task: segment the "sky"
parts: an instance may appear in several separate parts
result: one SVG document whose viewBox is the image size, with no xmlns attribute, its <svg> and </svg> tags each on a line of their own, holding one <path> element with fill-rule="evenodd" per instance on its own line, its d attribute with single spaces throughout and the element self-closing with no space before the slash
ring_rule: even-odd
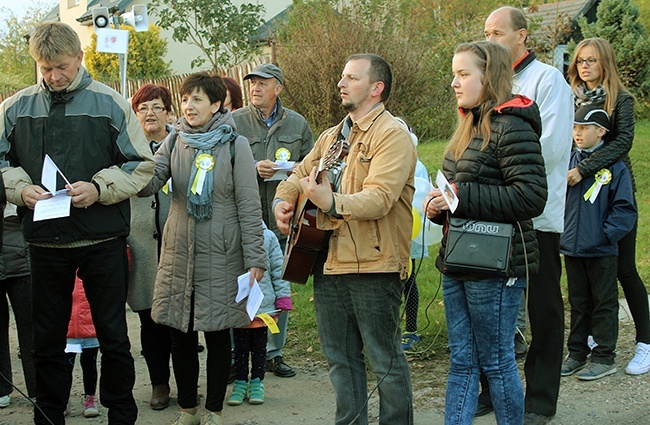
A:
<svg viewBox="0 0 650 425">
<path fill-rule="evenodd" d="M 0 9 L 3 10 L 8 9 L 12 11 L 19 16 L 24 15 L 27 9 L 31 6 L 39 3 L 52 6 L 52 7 L 58 3 L 58 0 L 42 0 L 39 2 L 36 0 L 0 0 Z M 0 14 L 0 29 L 4 29 L 4 22 L 5 14 Z"/>
</svg>

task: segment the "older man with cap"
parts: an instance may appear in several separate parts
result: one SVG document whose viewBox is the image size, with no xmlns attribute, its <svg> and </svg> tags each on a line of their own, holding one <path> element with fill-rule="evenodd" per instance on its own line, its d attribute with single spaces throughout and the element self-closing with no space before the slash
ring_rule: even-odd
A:
<svg viewBox="0 0 650 425">
<path fill-rule="evenodd" d="M 272 207 L 275 192 L 280 180 L 266 181 L 277 173 L 275 160 L 300 162 L 312 148 L 314 144 L 312 132 L 305 118 L 296 112 L 284 107 L 279 97 L 284 85 L 283 71 L 275 65 L 267 63 L 255 67 L 252 72 L 245 76 L 243 80 L 250 80 L 249 92 L 250 102 L 247 107 L 236 110 L 233 115 L 238 133 L 248 138 L 256 163 L 264 223 L 277 235 L 283 249 L 288 238 L 278 230 Z M 269 334 L 267 349 L 267 370 L 281 377 L 293 377 L 296 372 L 283 361 L 282 350 L 285 343 L 288 323 L 288 312 L 281 315 L 278 321 L 280 332 L 276 334 Z"/>
</svg>

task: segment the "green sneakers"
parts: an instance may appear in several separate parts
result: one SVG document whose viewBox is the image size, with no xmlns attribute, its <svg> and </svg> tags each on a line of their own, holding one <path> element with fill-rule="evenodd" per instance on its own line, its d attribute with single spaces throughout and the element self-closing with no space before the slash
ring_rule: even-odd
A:
<svg viewBox="0 0 650 425">
<path fill-rule="evenodd" d="M 250 381 L 249 390 L 249 398 L 248 400 L 250 404 L 260 404 L 264 403 L 264 382 L 259 379 L 260 378 L 255 378 Z"/>
<path fill-rule="evenodd" d="M 242 380 L 235 380 L 232 392 L 227 401 L 228 405 L 235 406 L 240 405 L 247 399 L 250 404 L 264 404 L 264 382 L 258 378 L 250 380 L 250 383 Z"/>
<path fill-rule="evenodd" d="M 247 381 L 239 380 L 235 380 L 232 392 L 230 396 L 227 401 L 228 405 L 234 406 L 241 405 L 246 398 L 247 398 L 249 385 Z"/>
</svg>

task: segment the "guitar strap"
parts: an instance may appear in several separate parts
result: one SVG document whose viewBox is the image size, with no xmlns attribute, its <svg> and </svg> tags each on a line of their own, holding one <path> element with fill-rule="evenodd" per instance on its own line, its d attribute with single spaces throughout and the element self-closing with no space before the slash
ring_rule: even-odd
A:
<svg viewBox="0 0 650 425">
<path fill-rule="evenodd" d="M 349 138 L 351 130 L 353 123 L 349 115 L 345 120 L 335 143 L 337 143 L 343 140 L 347 141 Z M 330 171 L 328 174 L 328 178 L 331 183 L 333 191 L 338 192 L 341 184 L 342 174 L 342 168 L 341 171 L 337 172 Z M 342 163 L 345 164 L 345 162 Z"/>
</svg>

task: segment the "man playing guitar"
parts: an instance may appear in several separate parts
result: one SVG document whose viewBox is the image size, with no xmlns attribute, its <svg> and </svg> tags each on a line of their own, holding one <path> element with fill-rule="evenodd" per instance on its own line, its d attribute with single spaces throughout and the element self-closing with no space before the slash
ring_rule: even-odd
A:
<svg viewBox="0 0 650 425">
<path fill-rule="evenodd" d="M 343 106 L 349 114 L 341 123 L 323 132 L 313 148 L 289 178 L 278 186 L 274 202 L 274 211 L 278 227 L 285 235 L 290 233 L 299 195 L 303 193 L 316 207 L 316 227 L 327 232 L 324 249 L 318 252 L 314 267 L 314 303 L 321 344 L 330 368 L 330 378 L 335 390 L 336 404 L 336 423 L 367 423 L 367 380 L 364 349 L 372 369 L 380 383 L 380 423 L 413 424 L 412 392 L 409 368 L 401 347 L 400 310 L 403 282 L 407 278 L 412 222 L 411 203 L 414 191 L 413 176 L 417 155 L 408 133 L 383 106 L 391 91 L 392 75 L 388 62 L 374 54 L 360 54 L 349 57 L 338 84 Z M 333 190 L 327 174 L 320 171 L 323 160 L 342 136 L 350 145 L 345 168 L 336 177 Z"/>
</svg>

